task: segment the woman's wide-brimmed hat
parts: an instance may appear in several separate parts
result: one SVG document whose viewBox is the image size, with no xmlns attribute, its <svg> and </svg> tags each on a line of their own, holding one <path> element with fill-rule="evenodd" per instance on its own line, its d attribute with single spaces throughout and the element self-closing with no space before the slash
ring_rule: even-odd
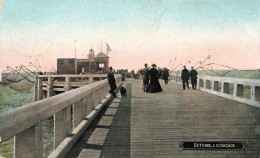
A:
<svg viewBox="0 0 260 158">
<path fill-rule="evenodd" d="M 150 65 L 153 67 L 157 67 L 157 65 L 155 64 Z"/>
</svg>

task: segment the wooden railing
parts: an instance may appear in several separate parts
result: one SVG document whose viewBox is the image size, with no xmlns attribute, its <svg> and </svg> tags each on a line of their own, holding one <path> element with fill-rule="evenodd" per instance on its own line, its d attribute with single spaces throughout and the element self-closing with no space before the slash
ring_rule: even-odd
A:
<svg viewBox="0 0 260 158">
<path fill-rule="evenodd" d="M 57 94 L 63 92 L 80 87 L 81 87 L 88 84 L 105 79 L 108 76 L 105 74 L 94 74 L 90 75 L 86 74 L 79 74 L 77 75 L 38 75 L 36 79 L 35 85 L 34 101 L 37 101 Z"/>
<path fill-rule="evenodd" d="M 43 157 L 42 125 L 42 122 L 52 116 L 54 116 L 54 152 L 48 157 L 65 157 L 67 152 L 69 152 L 72 147 L 71 143 L 76 142 L 80 136 L 78 133 L 82 134 L 82 131 L 84 131 L 111 96 L 112 95 L 108 95 L 109 87 L 107 79 L 74 89 L 61 94 L 25 105 L 0 115 L 0 142 L 6 141 L 10 138 L 14 137 L 14 158 L 39 158 Z M 118 85 L 121 81 L 121 77 L 117 76 L 116 79 Z"/>
<path fill-rule="evenodd" d="M 258 79 L 249 79 L 233 78 L 227 77 L 207 76 L 198 76 L 197 85 L 197 89 L 220 96 L 233 100 L 248 104 L 253 106 L 260 107 L 260 80 Z M 173 75 L 175 76 L 171 76 L 172 81 L 179 83 L 182 83 L 180 75 Z"/>
</svg>

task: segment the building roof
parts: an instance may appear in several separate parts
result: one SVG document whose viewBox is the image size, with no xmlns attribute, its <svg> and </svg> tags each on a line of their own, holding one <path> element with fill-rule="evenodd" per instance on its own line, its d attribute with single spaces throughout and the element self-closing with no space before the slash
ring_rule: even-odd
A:
<svg viewBox="0 0 260 158">
<path fill-rule="evenodd" d="M 109 56 L 108 56 L 102 52 L 98 53 L 95 57 L 96 58 L 109 58 Z"/>
</svg>

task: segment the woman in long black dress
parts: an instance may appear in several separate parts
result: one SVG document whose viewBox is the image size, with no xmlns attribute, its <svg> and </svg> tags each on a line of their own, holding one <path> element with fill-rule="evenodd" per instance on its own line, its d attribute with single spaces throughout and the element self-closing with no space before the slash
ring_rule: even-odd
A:
<svg viewBox="0 0 260 158">
<path fill-rule="evenodd" d="M 157 69 L 155 67 L 157 66 L 154 64 L 150 65 L 153 67 L 149 70 L 150 82 L 146 92 L 150 93 L 154 93 L 161 92 L 163 91 L 161 86 L 158 80 L 159 78 L 159 74 Z"/>
</svg>

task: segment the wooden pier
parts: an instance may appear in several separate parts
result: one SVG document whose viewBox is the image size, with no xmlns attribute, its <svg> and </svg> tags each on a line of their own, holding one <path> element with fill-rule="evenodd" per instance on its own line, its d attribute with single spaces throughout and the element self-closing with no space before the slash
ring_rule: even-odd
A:
<svg viewBox="0 0 260 158">
<path fill-rule="evenodd" d="M 240 158 L 247 157 L 260 157 L 260 117 L 259 89 L 260 85 L 259 80 L 244 80 L 228 78 L 206 77 L 200 76 L 198 79 L 198 86 L 199 90 L 182 90 L 182 85 L 176 80 L 170 82 L 167 86 L 161 81 L 163 92 L 157 93 L 144 93 L 142 90 L 142 80 L 128 79 L 122 83 L 120 75 L 116 77 L 118 87 L 123 84 L 127 90 L 127 96 L 123 97 L 118 93 L 115 99 L 108 94 L 109 86 L 107 79 L 92 83 L 90 83 L 91 79 L 81 79 L 82 76 L 73 76 L 71 80 L 69 77 L 63 76 L 63 80 L 57 78 L 57 82 L 53 80 L 56 76 L 49 76 L 47 80 L 39 77 L 38 86 L 42 87 L 35 95 L 38 101 L 21 107 L 0 115 L 0 143 L 14 137 L 14 157 L 19 158 L 38 158 L 43 157 L 42 122 L 52 116 L 54 116 L 54 150 L 49 156 L 49 158 L 100 157 L 107 157 L 111 158 L 124 157 L 142 158 L 145 157 L 164 157 L 168 158 L 183 157 L 210 157 L 217 158 L 236 157 Z M 246 143 L 248 145 L 246 149 L 242 150 L 184 150 L 178 146 L 184 141 L 237 141 Z M 244 87 L 249 87 L 250 97 L 246 98 L 243 94 Z M 79 88 L 73 89 L 73 85 L 79 85 L 83 82 L 88 84 Z M 66 91 L 58 95 L 51 95 L 51 89 L 56 93 Z M 54 90 L 61 85 L 62 91 Z M 233 84 L 233 91 L 228 85 Z M 44 98 L 42 92 L 46 93 Z M 220 85 L 217 90 L 216 85 Z"/>
<path fill-rule="evenodd" d="M 182 90 L 182 85 L 174 83 L 165 86 L 162 81 L 163 92 L 154 94 L 142 92 L 141 88 L 142 84 L 142 80 L 126 80 L 123 85 L 127 88 L 128 93 L 126 97 L 119 96 L 113 100 L 91 126 L 84 134 L 81 139 L 66 158 L 83 158 L 87 157 L 94 158 L 104 157 L 109 158 L 119 158 L 123 157 L 142 158 L 149 158 L 153 157 L 160 158 L 201 158 L 205 157 L 220 158 L 234 157 L 238 158 L 251 157 L 260 157 L 260 109 L 228 99 L 198 90 Z M 242 141 L 248 144 L 248 148 L 244 150 L 229 151 L 227 150 L 182 150 L 178 145 L 183 141 Z"/>
<path fill-rule="evenodd" d="M 47 98 L 54 95 L 62 93 L 69 90 L 78 88 L 107 78 L 107 74 L 79 74 L 77 75 L 38 75 L 36 79 L 35 85 L 34 96 L 34 101 L 41 100 L 44 98 Z"/>
</svg>

